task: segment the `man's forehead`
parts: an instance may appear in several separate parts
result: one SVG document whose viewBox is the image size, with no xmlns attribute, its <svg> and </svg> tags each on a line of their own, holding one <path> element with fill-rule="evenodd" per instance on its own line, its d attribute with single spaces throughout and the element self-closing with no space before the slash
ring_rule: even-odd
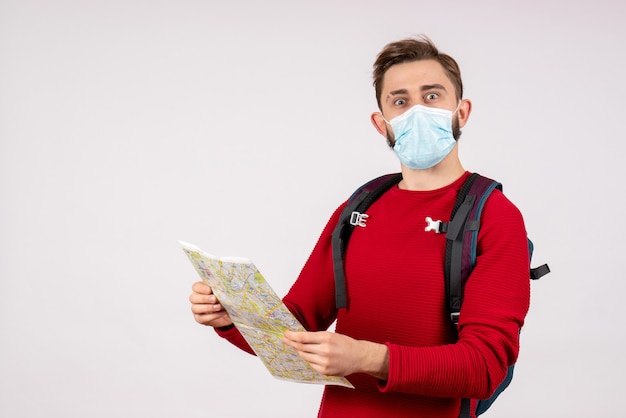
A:
<svg viewBox="0 0 626 418">
<path fill-rule="evenodd" d="M 384 76 L 383 82 L 388 95 L 394 92 L 413 90 L 418 89 L 421 91 L 431 89 L 449 90 L 452 85 L 442 65 L 434 60 L 421 60 L 404 63 L 395 64 L 388 69 Z"/>
</svg>

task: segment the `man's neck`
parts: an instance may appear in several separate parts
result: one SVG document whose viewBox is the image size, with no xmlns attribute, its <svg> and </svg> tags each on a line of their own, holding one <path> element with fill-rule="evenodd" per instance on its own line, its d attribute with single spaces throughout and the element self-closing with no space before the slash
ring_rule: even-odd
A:
<svg viewBox="0 0 626 418">
<path fill-rule="evenodd" d="M 403 178 L 399 184 L 399 188 L 408 190 L 421 191 L 435 190 L 446 186 L 452 183 L 461 177 L 466 172 L 456 155 L 450 155 L 434 167 L 423 170 L 416 170 L 401 166 Z"/>
</svg>

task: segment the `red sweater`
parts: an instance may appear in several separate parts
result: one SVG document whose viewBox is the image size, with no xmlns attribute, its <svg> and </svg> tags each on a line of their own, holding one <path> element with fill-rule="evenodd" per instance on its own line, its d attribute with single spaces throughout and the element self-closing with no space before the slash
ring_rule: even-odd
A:
<svg viewBox="0 0 626 418">
<path fill-rule="evenodd" d="M 484 206 L 478 240 L 476 265 L 467 283 L 458 328 L 458 339 L 449 318 L 445 302 L 443 272 L 446 235 L 425 231 L 425 217 L 448 222 L 458 192 L 469 173 L 450 185 L 433 191 L 409 191 L 393 187 L 369 208 L 366 227 L 356 227 L 348 244 L 345 267 L 349 307 L 339 310 L 335 309 L 333 269 L 331 251 L 331 234 L 345 203 L 340 206 L 331 217 L 298 278 L 284 299 L 286 305 L 309 331 L 326 330 L 336 318 L 336 331 L 354 338 L 387 344 L 389 351 L 389 373 L 387 381 L 382 382 L 368 375 L 359 374 L 347 376 L 357 389 L 326 385 L 319 413 L 319 417 L 409 417 L 458 418 L 461 398 L 487 399 L 506 375 L 507 367 L 516 361 L 519 346 L 518 335 L 528 309 L 530 296 L 528 243 L 522 216 L 516 207 L 499 191 L 494 191 Z M 219 334 L 244 350 L 251 351 L 236 329 Z"/>
</svg>

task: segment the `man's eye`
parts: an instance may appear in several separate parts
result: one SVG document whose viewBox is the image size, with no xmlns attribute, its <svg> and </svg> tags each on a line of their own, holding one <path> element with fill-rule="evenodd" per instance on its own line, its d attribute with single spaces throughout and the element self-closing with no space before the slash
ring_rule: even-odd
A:
<svg viewBox="0 0 626 418">
<path fill-rule="evenodd" d="M 438 98 L 439 96 L 439 94 L 437 93 L 430 93 L 426 95 L 426 100 L 434 100 Z"/>
<path fill-rule="evenodd" d="M 395 105 L 404 105 L 406 102 L 406 100 L 404 99 L 396 99 L 394 102 Z"/>
</svg>

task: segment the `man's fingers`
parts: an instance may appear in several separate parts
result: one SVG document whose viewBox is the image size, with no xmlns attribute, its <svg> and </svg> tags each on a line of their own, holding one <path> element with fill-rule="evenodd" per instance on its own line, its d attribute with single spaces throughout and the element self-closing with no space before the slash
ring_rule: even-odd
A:
<svg viewBox="0 0 626 418">
<path fill-rule="evenodd" d="M 294 342 L 301 343 L 306 343 L 310 341 L 308 337 L 309 332 L 296 332 L 287 330 L 286 332 L 285 330 L 284 336 L 288 339 Z"/>
<path fill-rule="evenodd" d="M 330 334 L 327 332 L 303 332 L 285 331 L 284 336 L 288 339 L 298 343 L 305 344 L 321 344 L 329 341 Z"/>
<path fill-rule="evenodd" d="M 320 354 L 324 355 L 329 349 L 327 342 L 329 341 L 328 337 L 329 333 L 325 332 L 298 332 L 286 331 L 284 334 L 284 343 L 298 351 L 299 355 L 309 362 L 316 361 L 311 358 L 306 358 L 306 354 L 312 355 L 316 356 Z"/>
<path fill-rule="evenodd" d="M 192 285 L 192 289 L 194 293 L 204 294 L 208 295 L 213 293 L 211 287 L 206 284 L 205 283 L 200 281 L 201 282 L 196 282 Z"/>
<path fill-rule="evenodd" d="M 209 295 L 205 294 L 195 293 L 194 291 L 189 297 L 189 301 L 193 304 L 214 304 L 219 303 L 218 299 L 212 294 Z"/>
<path fill-rule="evenodd" d="M 222 305 L 218 303 L 192 303 L 191 308 L 192 312 L 195 314 L 214 313 L 219 312 L 224 310 Z"/>
<path fill-rule="evenodd" d="M 226 316 L 224 312 L 219 312 L 221 313 L 210 313 L 198 314 L 194 314 L 194 319 L 199 323 L 205 325 L 214 325 L 215 321 L 222 319 Z"/>
</svg>

